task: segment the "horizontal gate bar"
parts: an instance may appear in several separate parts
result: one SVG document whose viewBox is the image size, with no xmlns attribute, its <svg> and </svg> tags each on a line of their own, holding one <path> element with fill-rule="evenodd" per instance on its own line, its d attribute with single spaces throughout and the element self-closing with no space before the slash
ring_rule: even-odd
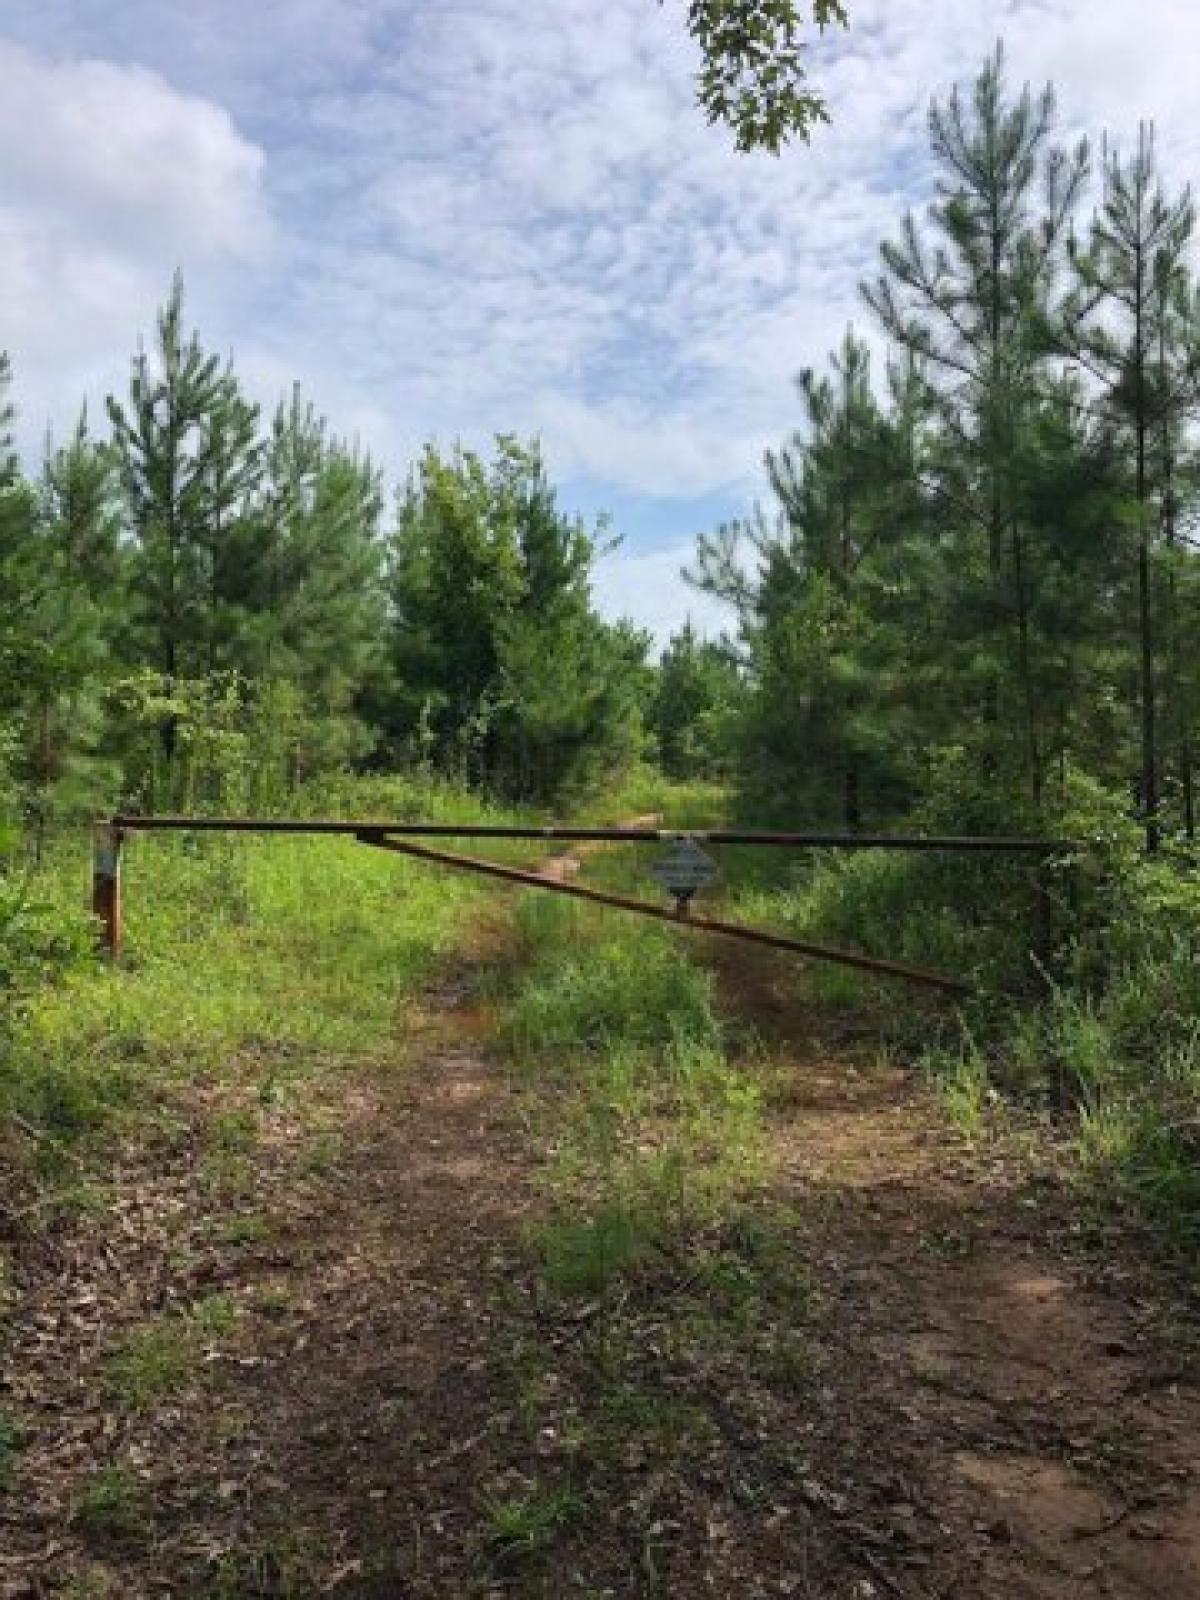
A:
<svg viewBox="0 0 1200 1600">
<path fill-rule="evenodd" d="M 660 843 L 688 839 L 712 845 L 728 845 L 869 850 L 1029 853 L 1045 855 L 1077 850 L 1078 845 L 1070 841 L 1022 837 L 984 836 L 937 836 L 807 832 L 779 832 L 721 829 L 670 829 L 650 827 L 612 827 L 528 826 L 481 824 L 214 817 L 120 815 L 109 819 L 111 827 L 140 831 L 250 832 L 272 834 L 359 836 L 365 834 L 425 838 L 586 841 Z"/>
<path fill-rule="evenodd" d="M 628 911 L 686 928 L 763 945 L 862 970 L 872 974 L 930 987 L 944 992 L 967 996 L 974 992 L 971 986 L 960 979 L 894 962 L 705 917 L 686 915 L 649 903 L 552 879 L 537 873 L 433 849 L 391 837 L 373 828 L 361 829 L 354 835 L 361 843 L 439 865 L 448 866 Z"/>
</svg>

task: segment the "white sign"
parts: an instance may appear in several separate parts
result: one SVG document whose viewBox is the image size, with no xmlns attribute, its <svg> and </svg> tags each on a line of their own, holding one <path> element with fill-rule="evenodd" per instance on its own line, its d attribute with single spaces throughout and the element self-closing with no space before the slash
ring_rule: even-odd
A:
<svg viewBox="0 0 1200 1600">
<path fill-rule="evenodd" d="M 667 852 L 652 863 L 650 871 L 662 886 L 671 894 L 677 897 L 690 896 L 713 885 L 719 876 L 716 862 L 690 840 L 685 839 L 674 843 Z"/>
</svg>

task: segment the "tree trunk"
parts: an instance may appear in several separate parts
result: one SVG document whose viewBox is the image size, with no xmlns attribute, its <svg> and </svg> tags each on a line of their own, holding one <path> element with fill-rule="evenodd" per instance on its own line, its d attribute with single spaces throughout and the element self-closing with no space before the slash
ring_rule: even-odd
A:
<svg viewBox="0 0 1200 1600">
<path fill-rule="evenodd" d="M 1147 513 L 1148 487 L 1147 457 L 1148 427 L 1146 392 L 1146 267 L 1140 247 L 1136 263 L 1135 310 L 1136 493 L 1138 517 L 1138 605 L 1140 697 L 1141 705 L 1141 755 L 1140 796 L 1148 854 L 1157 852 L 1160 842 L 1156 690 L 1154 674 L 1155 652 L 1150 537 Z"/>
<path fill-rule="evenodd" d="M 844 775 L 844 819 L 847 830 L 856 832 L 861 826 L 862 818 L 861 811 L 859 771 L 853 755 L 847 757 Z"/>
</svg>

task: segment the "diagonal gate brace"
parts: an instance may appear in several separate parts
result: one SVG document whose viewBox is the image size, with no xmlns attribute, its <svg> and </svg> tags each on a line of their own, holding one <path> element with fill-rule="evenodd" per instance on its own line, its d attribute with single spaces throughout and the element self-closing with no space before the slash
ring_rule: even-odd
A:
<svg viewBox="0 0 1200 1600">
<path fill-rule="evenodd" d="M 353 834 L 358 842 L 420 860 L 596 903 L 698 931 L 779 949 L 850 968 L 964 997 L 975 992 L 969 983 L 952 976 L 809 941 L 805 941 L 747 926 L 664 908 L 659 905 L 555 880 L 537 873 L 432 848 L 396 838 L 380 830 L 360 829 Z"/>
</svg>

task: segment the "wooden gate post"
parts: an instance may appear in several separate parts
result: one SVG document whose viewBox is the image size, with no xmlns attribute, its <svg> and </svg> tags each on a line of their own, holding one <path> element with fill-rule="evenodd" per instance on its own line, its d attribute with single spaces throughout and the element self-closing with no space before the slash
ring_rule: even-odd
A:
<svg viewBox="0 0 1200 1600">
<path fill-rule="evenodd" d="M 109 960 L 115 962 L 120 958 L 122 946 L 121 865 L 123 831 L 110 823 L 100 822 L 95 825 L 93 833 L 93 912 L 101 923 L 100 938 L 102 951 Z"/>
</svg>

